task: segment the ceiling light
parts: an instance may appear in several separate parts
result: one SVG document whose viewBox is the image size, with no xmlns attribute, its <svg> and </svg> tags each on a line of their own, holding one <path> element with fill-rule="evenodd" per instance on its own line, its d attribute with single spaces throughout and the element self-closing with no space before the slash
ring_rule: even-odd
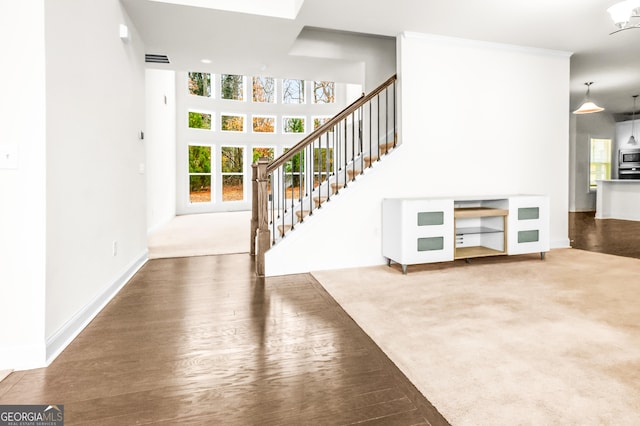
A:
<svg viewBox="0 0 640 426">
<path fill-rule="evenodd" d="M 594 113 L 599 112 L 604 110 L 604 108 L 597 106 L 590 98 L 590 87 L 594 82 L 586 82 L 587 90 L 585 98 L 583 104 L 576 110 L 572 112 L 575 114 L 583 114 Z"/>
<path fill-rule="evenodd" d="M 210 64 L 213 62 L 209 59 L 201 59 L 201 63 L 206 64 Z"/>
<path fill-rule="evenodd" d="M 635 28 L 640 28 L 640 23 L 631 24 L 631 21 L 635 18 L 640 18 L 640 0 L 625 0 L 615 4 L 607 9 L 607 11 L 610 15 L 617 29 L 610 34 L 613 34 L 625 30 Z"/>
<path fill-rule="evenodd" d="M 636 145 L 636 140 L 634 136 L 635 132 L 635 117 L 636 103 L 636 99 L 639 95 L 633 95 L 633 103 L 632 118 L 632 122 L 631 135 L 628 141 L 628 144 L 632 145 Z"/>
</svg>

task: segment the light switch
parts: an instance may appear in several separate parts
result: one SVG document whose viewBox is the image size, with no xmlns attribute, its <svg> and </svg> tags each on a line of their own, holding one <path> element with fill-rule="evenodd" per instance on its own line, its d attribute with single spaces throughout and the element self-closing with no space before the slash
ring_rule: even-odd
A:
<svg viewBox="0 0 640 426">
<path fill-rule="evenodd" d="M 17 144 L 2 144 L 0 147 L 0 169 L 18 169 L 18 148 Z"/>
</svg>

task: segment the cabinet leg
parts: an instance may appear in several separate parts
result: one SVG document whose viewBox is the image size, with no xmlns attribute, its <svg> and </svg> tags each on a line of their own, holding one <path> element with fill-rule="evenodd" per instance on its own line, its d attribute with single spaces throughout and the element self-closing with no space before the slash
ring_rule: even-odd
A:
<svg viewBox="0 0 640 426">
<path fill-rule="evenodd" d="M 405 264 L 401 265 L 402 269 L 402 272 L 405 276 L 407 273 L 407 266 L 408 265 Z"/>
<path fill-rule="evenodd" d="M 465 258 L 465 262 L 468 264 L 472 263 L 471 262 L 471 259 L 467 258 Z"/>
<path fill-rule="evenodd" d="M 541 260 L 545 260 L 545 257 L 546 253 L 544 252 L 540 252 L 540 254 Z"/>
<path fill-rule="evenodd" d="M 390 267 L 391 265 L 391 260 L 389 257 L 387 260 L 387 266 Z"/>
</svg>

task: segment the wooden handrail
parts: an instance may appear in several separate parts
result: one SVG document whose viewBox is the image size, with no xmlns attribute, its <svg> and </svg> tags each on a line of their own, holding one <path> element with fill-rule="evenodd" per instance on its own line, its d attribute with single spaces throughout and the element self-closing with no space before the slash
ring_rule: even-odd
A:
<svg viewBox="0 0 640 426">
<path fill-rule="evenodd" d="M 364 94 L 340 112 L 295 145 L 285 153 L 271 162 L 267 167 L 267 173 L 271 173 L 279 167 L 283 165 L 310 144 L 338 123 L 383 91 L 398 78 L 395 74 L 367 95 Z"/>
</svg>

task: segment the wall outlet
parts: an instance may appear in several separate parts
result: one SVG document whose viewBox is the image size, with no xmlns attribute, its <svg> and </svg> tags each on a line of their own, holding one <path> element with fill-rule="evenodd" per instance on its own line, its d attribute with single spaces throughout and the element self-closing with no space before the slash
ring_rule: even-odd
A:
<svg viewBox="0 0 640 426">
<path fill-rule="evenodd" d="M 117 241 L 113 241 L 112 246 L 112 252 L 113 256 L 117 256 L 118 247 L 118 243 Z"/>
</svg>

